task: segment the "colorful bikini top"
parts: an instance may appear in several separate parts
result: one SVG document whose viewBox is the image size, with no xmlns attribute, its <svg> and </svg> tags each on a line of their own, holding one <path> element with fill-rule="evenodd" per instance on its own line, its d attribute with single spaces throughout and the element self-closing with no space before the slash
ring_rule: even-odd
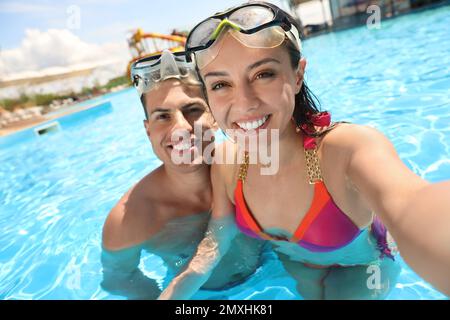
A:
<svg viewBox="0 0 450 320">
<path fill-rule="evenodd" d="M 247 173 L 249 161 L 248 153 L 245 154 L 243 163 L 241 164 L 236 188 L 234 192 L 235 202 L 235 217 L 238 228 L 245 234 L 251 237 L 269 240 L 281 240 L 295 242 L 302 247 L 313 252 L 326 252 L 335 250 L 344 247 L 359 235 L 361 231 L 335 203 L 331 197 L 323 181 L 317 153 L 317 146 L 312 131 L 308 131 L 308 127 L 305 126 L 301 128 L 305 133 L 303 142 L 306 158 L 306 166 L 309 183 L 314 185 L 314 194 L 311 206 L 290 239 L 271 235 L 265 232 L 261 227 L 246 205 L 243 192 L 243 186 Z M 333 125 L 330 126 L 330 115 L 326 112 L 312 116 L 312 123 L 316 126 L 326 128 L 327 131 L 332 129 Z"/>
</svg>

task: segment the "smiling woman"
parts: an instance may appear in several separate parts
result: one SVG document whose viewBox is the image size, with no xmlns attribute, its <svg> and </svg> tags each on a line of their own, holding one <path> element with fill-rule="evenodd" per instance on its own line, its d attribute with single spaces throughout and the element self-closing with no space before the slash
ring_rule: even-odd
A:
<svg viewBox="0 0 450 320">
<path fill-rule="evenodd" d="M 257 173 L 262 164 L 249 165 L 248 155 L 256 151 L 248 149 L 246 144 L 235 146 L 246 154 L 243 164 L 236 166 L 212 167 L 214 205 L 212 220 L 232 216 L 241 231 L 251 237 L 271 241 L 286 269 L 298 282 L 296 287 L 303 297 L 314 299 L 351 299 L 384 298 L 392 290 L 400 271 L 395 244 L 384 224 L 394 236 L 401 252 L 412 265 L 436 285 L 446 291 L 450 291 L 450 284 L 447 277 L 450 266 L 450 253 L 444 243 L 448 243 L 449 235 L 445 231 L 450 223 L 450 203 L 445 195 L 450 191 L 450 182 L 431 185 L 406 168 L 387 139 L 374 129 L 352 124 L 332 124 L 328 112 L 319 113 L 304 84 L 306 61 L 302 56 L 297 24 L 292 17 L 275 6 L 262 2 L 255 2 L 239 6 L 205 19 L 193 28 L 187 40 L 186 49 L 188 56 L 194 60 L 204 81 L 212 113 L 222 129 L 237 129 L 244 135 L 261 134 L 263 128 L 279 132 L 279 140 L 267 142 L 278 145 L 280 170 L 272 176 L 264 176 Z M 186 270 L 177 277 L 161 295 L 160 299 L 189 297 L 198 287 L 186 287 L 185 283 L 201 285 L 222 256 L 233 237 L 221 237 L 208 234 L 199 246 L 198 252 Z M 434 206 L 433 226 L 440 230 L 434 238 L 430 235 L 425 243 L 419 234 L 424 231 L 413 226 L 410 221 L 422 221 L 428 212 L 425 208 Z M 382 276 L 378 286 L 368 286 L 366 270 L 377 267 Z M 208 260 L 202 253 L 206 249 L 201 245 L 215 241 L 214 258 Z M 440 195 L 440 202 L 434 201 L 429 197 L 433 191 Z M 199 273 L 197 265 L 202 263 L 203 273 Z M 392 182 L 392 175 L 399 178 Z"/>
</svg>

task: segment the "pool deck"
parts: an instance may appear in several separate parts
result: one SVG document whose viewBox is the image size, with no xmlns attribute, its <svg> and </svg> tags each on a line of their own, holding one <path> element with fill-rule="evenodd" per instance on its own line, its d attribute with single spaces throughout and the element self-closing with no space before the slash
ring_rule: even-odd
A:
<svg viewBox="0 0 450 320">
<path fill-rule="evenodd" d="M 30 119 L 18 121 L 6 127 L 0 128 L 0 137 L 4 137 L 14 133 L 34 127 L 40 124 L 82 111 L 97 107 L 99 105 L 99 101 L 95 101 L 101 96 L 68 106 L 62 108 L 45 114 L 41 116 Z M 108 93 L 110 94 L 129 89 L 128 86 L 127 88 L 117 91 Z M 103 96 L 107 96 L 109 94 L 103 95 Z M 91 103 L 90 100 L 94 100 Z"/>
<path fill-rule="evenodd" d="M 18 131 L 24 130 L 49 120 L 49 118 L 48 118 L 44 115 L 45 116 L 37 117 L 31 119 L 19 121 L 12 124 L 5 128 L 0 128 L 0 137 L 9 135 Z"/>
<path fill-rule="evenodd" d="M 30 119 L 18 121 L 5 128 L 0 128 L 0 137 L 9 135 L 19 131 L 31 128 L 45 122 L 59 118 L 63 116 L 75 113 L 80 111 L 89 109 L 97 106 L 97 104 L 93 104 L 85 107 L 78 107 L 75 105 L 69 106 L 56 111 L 45 114 L 41 116 Z"/>
</svg>

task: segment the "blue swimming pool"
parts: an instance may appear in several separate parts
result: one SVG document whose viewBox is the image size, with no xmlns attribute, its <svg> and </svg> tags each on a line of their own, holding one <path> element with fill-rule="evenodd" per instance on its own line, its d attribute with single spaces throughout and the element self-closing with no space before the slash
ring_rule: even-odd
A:
<svg viewBox="0 0 450 320">
<path fill-rule="evenodd" d="M 102 269 L 100 261 L 102 225 L 109 211 L 122 194 L 133 184 L 160 163 L 151 150 L 142 123 L 143 115 L 138 98 L 133 88 L 96 99 L 96 103 L 108 102 L 112 103 L 61 120 L 61 130 L 41 137 L 25 132 L 0 139 L 0 299 L 123 299 L 123 297 L 109 294 L 101 289 Z M 394 144 L 403 160 L 414 172 L 430 181 L 450 180 L 450 39 L 448 32 L 450 21 L 450 7 L 447 6 L 382 22 L 380 30 L 369 30 L 363 27 L 317 37 L 304 41 L 305 54 L 308 60 L 307 80 L 311 89 L 321 100 L 323 109 L 330 110 L 335 120 L 345 120 L 374 126 L 386 134 Z M 295 284 L 276 259 L 268 257 L 262 267 L 244 283 L 222 292 L 201 291 L 193 298 L 228 299 L 300 299 L 295 290 Z M 403 267 L 398 283 L 387 298 L 391 299 L 445 299 L 444 295 L 435 290 L 402 262 Z M 145 255 L 140 266 L 148 276 L 159 279 L 164 276 L 165 270 L 156 256 Z"/>
</svg>

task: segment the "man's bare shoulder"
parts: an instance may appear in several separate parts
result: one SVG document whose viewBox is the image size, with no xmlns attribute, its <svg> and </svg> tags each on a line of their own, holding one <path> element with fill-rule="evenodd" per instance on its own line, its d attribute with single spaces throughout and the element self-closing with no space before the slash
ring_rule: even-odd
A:
<svg viewBox="0 0 450 320">
<path fill-rule="evenodd" d="M 103 227 L 102 244 L 105 249 L 110 250 L 118 250 L 130 247 L 138 244 L 144 241 L 150 237 L 158 223 L 156 215 L 157 209 L 157 203 L 149 190 L 153 189 L 154 172 L 147 175 L 126 192 L 111 210 L 105 222 Z"/>
</svg>

